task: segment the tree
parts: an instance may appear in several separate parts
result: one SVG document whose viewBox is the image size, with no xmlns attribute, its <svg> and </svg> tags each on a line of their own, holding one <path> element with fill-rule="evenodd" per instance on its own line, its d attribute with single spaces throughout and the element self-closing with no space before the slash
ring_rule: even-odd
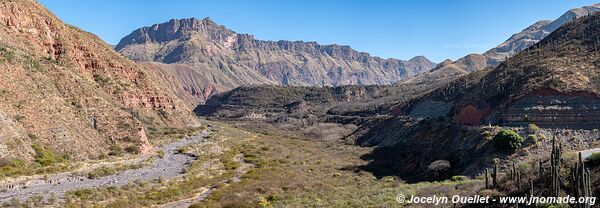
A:
<svg viewBox="0 0 600 208">
<path fill-rule="evenodd" d="M 524 141 L 524 139 L 515 132 L 511 130 L 502 130 L 496 134 L 493 139 L 495 146 L 501 149 L 509 150 L 513 151 L 519 149 Z"/>
<path fill-rule="evenodd" d="M 438 179 L 442 179 L 450 174 L 449 173 L 449 172 L 451 168 L 451 164 L 449 161 L 445 160 L 437 160 L 433 162 L 428 166 L 429 171 L 430 171 L 433 173 L 434 177 Z"/>
</svg>

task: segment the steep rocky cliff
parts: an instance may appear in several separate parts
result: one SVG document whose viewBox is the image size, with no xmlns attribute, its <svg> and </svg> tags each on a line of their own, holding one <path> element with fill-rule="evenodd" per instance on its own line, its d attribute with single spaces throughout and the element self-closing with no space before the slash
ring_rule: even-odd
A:
<svg viewBox="0 0 600 208">
<path fill-rule="evenodd" d="M 158 77 L 113 51 L 112 48 L 94 35 L 65 24 L 37 2 L 30 0 L 7 0 L 0 3 L 0 158 L 32 158 L 31 144 L 37 144 L 55 152 L 68 154 L 75 158 L 92 158 L 108 151 L 108 147 L 114 144 L 124 147 L 129 146 L 138 146 L 142 152 L 152 151 L 143 128 L 147 126 L 181 126 L 194 124 L 198 121 L 189 113 L 190 109 L 174 95 Z"/>
<path fill-rule="evenodd" d="M 184 80 L 189 78 L 178 76 L 172 76 L 183 84 L 186 90 L 180 92 L 181 97 L 193 94 L 197 102 L 203 102 L 206 98 L 206 94 L 200 92 L 229 90 L 241 85 L 268 84 L 304 86 L 324 86 L 390 84 L 407 77 L 413 76 L 433 68 L 435 64 L 421 56 L 406 61 L 394 59 L 385 59 L 371 56 L 367 53 L 355 51 L 348 46 L 332 45 L 320 45 L 315 42 L 289 41 L 264 41 L 255 39 L 252 35 L 244 34 L 238 34 L 214 22 L 207 18 L 202 20 L 192 18 L 188 19 L 175 20 L 138 29 L 122 39 L 115 49 L 131 59 L 138 61 L 151 62 L 174 63 L 187 65 L 193 73 L 186 73 L 193 76 L 195 80 L 207 80 L 203 83 L 193 83 Z M 170 67 L 165 65 L 154 64 L 158 67 Z"/>
</svg>

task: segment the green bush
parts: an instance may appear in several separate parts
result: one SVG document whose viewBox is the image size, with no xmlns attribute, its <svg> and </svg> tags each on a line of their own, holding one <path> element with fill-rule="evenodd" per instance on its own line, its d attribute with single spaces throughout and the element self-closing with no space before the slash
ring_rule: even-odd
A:
<svg viewBox="0 0 600 208">
<path fill-rule="evenodd" d="M 511 130 L 502 130 L 496 134 L 493 139 L 495 146 L 501 149 L 510 150 L 515 151 L 513 150 L 519 149 L 522 145 L 524 139 L 515 132 Z"/>
<path fill-rule="evenodd" d="M 454 176 L 450 179 L 453 181 L 467 181 L 468 179 L 468 177 L 459 175 L 458 176 Z"/>
<path fill-rule="evenodd" d="M 532 143 L 537 145 L 539 142 L 539 141 L 536 135 L 532 134 L 528 135 L 527 139 L 532 142 Z"/>
<path fill-rule="evenodd" d="M 42 147 L 36 144 L 34 144 L 30 146 L 34 149 L 35 153 L 34 160 L 35 162 L 40 164 L 43 166 L 48 166 L 58 162 L 60 162 L 60 158 L 56 157 L 54 153 L 52 151 L 43 149 Z"/>
<path fill-rule="evenodd" d="M 533 134 L 534 134 L 541 130 L 542 129 L 535 124 L 529 124 L 528 127 L 529 132 Z"/>
<path fill-rule="evenodd" d="M 109 147 L 109 151 L 108 155 L 113 156 L 121 156 L 123 152 L 122 148 L 119 146 L 115 144 L 114 144 Z"/>
<path fill-rule="evenodd" d="M 589 160 L 588 160 L 590 164 L 595 166 L 600 165 L 600 153 L 596 152 L 598 153 L 592 153 L 592 154 L 589 158 Z"/>
<path fill-rule="evenodd" d="M 113 175 L 117 173 L 117 171 L 116 169 L 104 166 L 97 168 L 87 174 L 87 177 L 91 179 L 94 179 L 99 178 L 104 176 Z"/>
<path fill-rule="evenodd" d="M 131 146 L 128 146 L 124 149 L 127 153 L 132 154 L 138 154 L 142 151 L 141 150 L 138 146 L 134 145 L 129 145 Z"/>
</svg>

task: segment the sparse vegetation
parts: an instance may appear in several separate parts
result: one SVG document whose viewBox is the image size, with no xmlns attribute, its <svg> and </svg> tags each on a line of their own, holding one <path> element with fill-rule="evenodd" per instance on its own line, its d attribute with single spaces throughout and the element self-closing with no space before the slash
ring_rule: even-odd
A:
<svg viewBox="0 0 600 208">
<path fill-rule="evenodd" d="M 47 150 L 36 144 L 33 144 L 31 147 L 33 148 L 35 152 L 34 159 L 35 162 L 43 166 L 48 166 L 52 165 L 56 163 L 62 162 L 66 160 L 66 156 L 60 157 L 56 155 L 53 151 L 49 150 Z"/>
<path fill-rule="evenodd" d="M 111 81 L 112 80 L 108 77 L 98 74 L 94 74 L 93 77 L 94 81 L 100 85 L 103 86 L 109 84 Z"/>
<path fill-rule="evenodd" d="M 355 155 L 365 154 L 369 148 L 341 145 L 339 141 L 317 142 L 299 139 L 284 138 L 274 135 L 256 135 L 224 125 L 221 131 L 214 133 L 211 143 L 190 146 L 185 148 L 185 152 L 199 155 L 199 160 L 195 161 L 186 171 L 186 176 L 180 180 L 170 180 L 147 183 L 133 183 L 121 188 L 113 187 L 91 189 L 92 194 L 76 195 L 74 191 L 68 193 L 66 205 L 81 206 L 125 207 L 140 206 L 157 206 L 170 202 L 192 197 L 205 187 L 218 187 L 203 201 L 190 207 L 254 207 L 265 205 L 276 207 L 286 206 L 291 207 L 317 206 L 328 207 L 367 207 L 387 205 L 397 206 L 394 197 L 399 193 L 471 194 L 471 189 L 481 182 L 468 180 L 435 182 L 431 183 L 405 184 L 391 177 L 385 180 L 378 179 L 369 173 L 343 168 L 365 163 Z M 221 152 L 213 152 L 207 150 L 224 148 Z M 362 197 L 355 197 L 358 192 L 364 193 Z M 208 164 L 219 169 L 205 168 Z M 230 179 L 239 177 L 239 182 Z"/>
<path fill-rule="evenodd" d="M 531 134 L 535 134 L 541 130 L 541 128 L 537 126 L 538 125 L 531 123 L 533 124 L 529 124 L 528 127 L 528 129 Z"/>
<path fill-rule="evenodd" d="M 121 156 L 123 154 L 123 150 L 119 145 L 113 144 L 109 147 L 109 151 L 108 155 L 111 156 Z"/>
<path fill-rule="evenodd" d="M 538 145 L 539 143 L 539 141 L 536 135 L 535 134 L 531 134 L 527 136 L 527 140 L 528 140 L 533 144 Z"/>
<path fill-rule="evenodd" d="M 5 62 L 9 63 L 13 63 L 15 59 L 15 55 L 13 49 L 5 45 L 0 45 L 0 63 L 4 63 Z"/>
<path fill-rule="evenodd" d="M 25 116 L 19 114 L 19 115 L 14 116 L 14 120 L 16 120 L 18 122 L 23 121 L 21 120 L 25 119 Z"/>
<path fill-rule="evenodd" d="M 450 179 L 453 181 L 467 181 L 469 180 L 467 176 L 454 176 Z"/>
<path fill-rule="evenodd" d="M 118 165 L 112 166 L 104 166 L 94 169 L 93 170 L 86 173 L 85 174 L 87 178 L 93 179 L 116 174 L 127 170 L 143 168 L 146 164 L 147 166 L 147 162 L 141 162 L 143 163 L 133 164 Z"/>
<path fill-rule="evenodd" d="M 139 154 L 141 151 L 139 146 L 135 145 L 132 145 L 128 146 L 124 148 L 125 152 L 129 153 L 130 154 Z"/>
<path fill-rule="evenodd" d="M 42 66 L 39 61 L 34 58 L 30 56 L 26 56 L 26 64 L 30 71 L 35 72 L 40 72 L 45 71 L 43 67 Z"/>
</svg>

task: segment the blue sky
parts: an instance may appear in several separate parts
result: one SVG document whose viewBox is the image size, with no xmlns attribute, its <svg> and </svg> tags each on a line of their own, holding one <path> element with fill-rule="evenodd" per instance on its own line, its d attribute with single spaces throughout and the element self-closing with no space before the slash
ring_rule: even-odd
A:
<svg viewBox="0 0 600 208">
<path fill-rule="evenodd" d="M 195 17 L 200 19 L 207 17 L 239 33 L 250 33 L 263 40 L 292 40 L 315 41 L 322 44 L 336 44 L 349 45 L 355 49 L 385 58 L 409 59 L 418 55 L 424 55 L 433 61 L 438 62 L 448 58 L 455 60 L 469 53 L 480 53 L 501 43 L 512 35 L 539 20 L 557 18 L 569 9 L 593 4 L 597 2 L 586 0 L 471 0 L 455 1 L 449 0 L 381 1 L 333 0 L 219 0 L 209 1 L 187 0 L 172 0 L 168 1 L 154 0 L 41 0 L 39 1 L 67 23 L 96 34 L 110 44 L 116 44 L 123 37 L 135 29 L 176 18 L 184 18 Z"/>
</svg>

